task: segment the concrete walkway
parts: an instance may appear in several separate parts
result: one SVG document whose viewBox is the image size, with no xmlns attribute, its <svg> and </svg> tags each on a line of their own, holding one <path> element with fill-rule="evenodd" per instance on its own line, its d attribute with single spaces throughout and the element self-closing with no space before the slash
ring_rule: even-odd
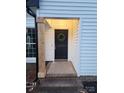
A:
<svg viewBox="0 0 124 93">
<path fill-rule="evenodd" d="M 76 77 L 77 75 L 77 74 L 73 66 L 72 62 L 68 61 L 65 61 L 61 62 L 63 61 L 59 62 L 55 61 L 56 62 L 53 62 L 49 64 L 47 69 L 47 73 L 46 77 Z"/>
</svg>

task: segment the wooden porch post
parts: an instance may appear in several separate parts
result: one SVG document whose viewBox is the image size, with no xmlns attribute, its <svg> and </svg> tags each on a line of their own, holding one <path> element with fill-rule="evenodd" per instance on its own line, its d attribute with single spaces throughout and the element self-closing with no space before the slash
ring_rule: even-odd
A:
<svg viewBox="0 0 124 93">
<path fill-rule="evenodd" d="M 41 17 L 37 18 L 38 28 L 38 64 L 39 68 L 38 71 L 39 69 L 38 74 L 38 78 L 45 78 L 46 72 L 45 58 L 45 34 L 44 36 L 45 30 L 45 25 L 44 18 L 39 18 Z"/>
</svg>

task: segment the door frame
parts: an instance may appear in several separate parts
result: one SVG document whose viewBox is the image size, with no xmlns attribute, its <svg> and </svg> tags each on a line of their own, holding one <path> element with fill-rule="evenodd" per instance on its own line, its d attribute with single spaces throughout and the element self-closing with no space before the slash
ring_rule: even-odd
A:
<svg viewBox="0 0 124 93">
<path fill-rule="evenodd" d="M 54 29 L 54 48 L 55 46 L 56 48 L 55 38 L 55 34 L 56 30 L 60 30 L 67 31 L 68 35 L 67 33 L 67 61 L 68 59 L 68 48 L 69 44 L 68 46 L 69 40 L 69 29 Z M 56 60 L 55 52 L 56 54 L 55 49 L 55 47 L 54 49 L 54 60 Z"/>
</svg>

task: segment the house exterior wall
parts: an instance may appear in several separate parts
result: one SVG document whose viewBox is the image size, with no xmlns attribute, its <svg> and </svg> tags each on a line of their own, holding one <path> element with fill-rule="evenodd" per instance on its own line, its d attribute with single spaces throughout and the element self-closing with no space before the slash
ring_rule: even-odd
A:
<svg viewBox="0 0 124 93">
<path fill-rule="evenodd" d="M 96 8 L 97 10 L 96 0 L 40 0 L 40 7 L 37 12 L 37 16 L 40 17 L 51 17 L 64 18 L 62 17 L 69 18 L 79 18 L 80 23 L 79 30 L 79 43 L 80 41 L 79 48 L 79 54 L 80 54 L 79 58 L 79 62 L 78 67 L 79 71 L 78 74 L 81 75 L 96 75 L 97 73 L 97 69 L 96 71 L 97 66 L 97 62 L 96 64 L 97 58 L 97 51 L 96 53 L 97 44 L 96 39 L 97 41 L 96 34 L 97 36 L 96 29 L 96 20 L 97 16 L 96 15 L 97 13 Z"/>
<path fill-rule="evenodd" d="M 50 29 L 47 31 L 45 31 L 45 61 L 54 61 L 54 49 L 55 51 L 54 46 L 54 30 Z"/>
<path fill-rule="evenodd" d="M 35 28 L 35 19 L 31 16 L 28 14 L 26 14 L 26 28 Z"/>
<path fill-rule="evenodd" d="M 26 14 L 26 28 L 35 28 L 35 19 L 31 16 L 28 14 Z M 36 57 L 26 57 L 26 63 L 36 63 Z"/>
<path fill-rule="evenodd" d="M 71 22 L 73 23 L 72 28 L 73 26 L 72 33 L 72 37 L 73 35 L 71 42 L 72 40 L 72 50 L 71 48 L 72 54 L 72 60 L 73 64 L 78 76 L 80 75 L 79 70 L 79 64 L 80 66 L 79 62 L 80 64 L 80 59 L 79 54 L 80 56 L 79 49 L 79 44 L 80 46 L 79 41 L 79 20 L 76 20 L 76 23 L 75 21 Z"/>
</svg>

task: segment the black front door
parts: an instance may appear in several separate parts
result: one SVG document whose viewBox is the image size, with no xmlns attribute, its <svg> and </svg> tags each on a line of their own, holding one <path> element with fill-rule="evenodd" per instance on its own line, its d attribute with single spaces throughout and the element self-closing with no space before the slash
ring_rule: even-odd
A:
<svg viewBox="0 0 124 93">
<path fill-rule="evenodd" d="M 55 30 L 55 59 L 67 59 L 68 51 L 68 30 Z"/>
</svg>

